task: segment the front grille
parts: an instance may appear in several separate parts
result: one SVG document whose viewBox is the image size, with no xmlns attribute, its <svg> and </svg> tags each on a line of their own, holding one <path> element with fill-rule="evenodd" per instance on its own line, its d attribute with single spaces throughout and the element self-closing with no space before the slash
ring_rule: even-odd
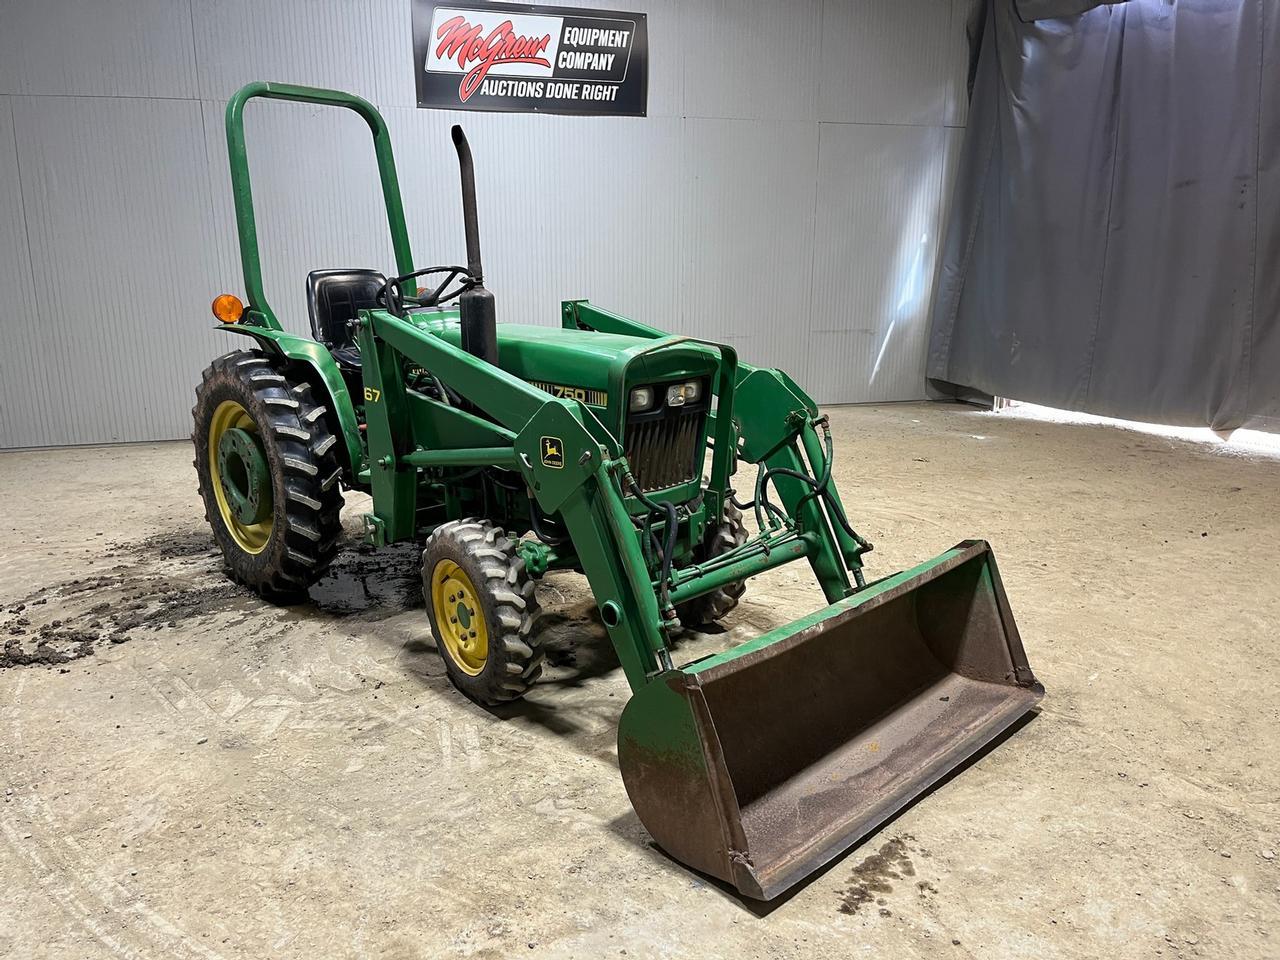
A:
<svg viewBox="0 0 1280 960">
<path fill-rule="evenodd" d="M 705 421 L 705 405 L 694 408 L 667 407 L 657 414 L 631 420 L 626 424 L 625 451 L 632 472 L 643 491 L 648 492 L 678 485 L 700 477 L 700 457 Z"/>
</svg>

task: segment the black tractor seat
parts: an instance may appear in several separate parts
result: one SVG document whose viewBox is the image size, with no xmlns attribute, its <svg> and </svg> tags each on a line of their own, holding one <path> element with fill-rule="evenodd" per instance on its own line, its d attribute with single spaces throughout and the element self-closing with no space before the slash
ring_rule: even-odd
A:
<svg viewBox="0 0 1280 960">
<path fill-rule="evenodd" d="M 310 272 L 307 279 L 307 299 L 313 336 L 327 347 L 344 372 L 358 372 L 361 367 L 360 351 L 349 322 L 356 318 L 358 310 L 378 307 L 376 296 L 386 282 L 382 273 L 371 269 L 325 269 Z"/>
</svg>

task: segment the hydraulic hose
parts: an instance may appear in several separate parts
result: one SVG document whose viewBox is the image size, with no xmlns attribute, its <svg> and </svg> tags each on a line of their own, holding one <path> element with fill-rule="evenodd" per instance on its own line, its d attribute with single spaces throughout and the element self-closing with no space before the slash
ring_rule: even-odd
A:
<svg viewBox="0 0 1280 960">
<path fill-rule="evenodd" d="M 738 509 L 744 512 L 751 510 L 755 512 L 758 526 L 761 530 L 764 526 L 759 499 L 754 499 L 745 503 L 738 501 L 735 491 L 729 490 L 730 502 Z M 768 508 L 770 517 L 777 519 L 779 523 L 771 524 L 775 529 L 781 524 L 785 524 L 788 516 L 779 508 L 770 502 L 766 502 L 764 506 Z"/>
<path fill-rule="evenodd" d="M 659 584 L 660 604 L 665 618 L 667 611 L 673 610 L 669 597 L 671 573 L 677 541 L 677 511 L 674 504 L 667 502 L 659 503 L 652 500 L 645 495 L 628 468 L 625 473 L 626 484 L 638 501 L 647 508 L 644 529 L 645 542 L 658 546 L 656 538 L 652 531 L 652 518 L 654 514 L 662 515 L 666 522 L 665 539 L 660 549 L 661 571 Z"/>
<path fill-rule="evenodd" d="M 811 500 L 820 498 L 827 510 L 828 514 L 857 545 L 863 553 L 872 551 L 874 547 L 853 528 L 839 502 L 830 490 L 830 482 L 834 458 L 833 440 L 825 417 L 817 422 L 823 432 L 825 453 L 821 479 L 816 480 L 807 475 L 788 468 L 777 467 L 766 470 L 763 466 L 757 482 L 757 503 L 763 503 L 765 509 L 771 513 L 777 509 L 768 499 L 767 485 L 776 476 L 785 476 L 796 480 L 811 488 L 796 503 L 796 513 Z M 865 588 L 865 579 L 859 566 L 852 570 L 857 589 Z"/>
</svg>

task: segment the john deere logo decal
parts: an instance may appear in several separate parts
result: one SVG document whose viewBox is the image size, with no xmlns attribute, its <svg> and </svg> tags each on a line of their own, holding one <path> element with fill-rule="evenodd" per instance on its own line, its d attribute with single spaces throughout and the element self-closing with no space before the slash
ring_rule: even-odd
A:
<svg viewBox="0 0 1280 960">
<path fill-rule="evenodd" d="M 560 438 L 544 436 L 541 439 L 541 460 L 543 465 L 555 469 L 563 468 L 564 464 L 563 444 Z"/>
</svg>

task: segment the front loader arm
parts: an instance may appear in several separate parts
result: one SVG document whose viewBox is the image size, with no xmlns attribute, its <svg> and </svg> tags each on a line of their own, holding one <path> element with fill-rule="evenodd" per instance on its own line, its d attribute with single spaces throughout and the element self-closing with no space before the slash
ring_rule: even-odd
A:
<svg viewBox="0 0 1280 960">
<path fill-rule="evenodd" d="M 870 547 L 850 533 L 833 514 L 845 515 L 842 503 L 830 476 L 830 467 L 815 427 L 825 422 L 819 417 L 816 404 L 785 374 L 778 370 L 753 368 L 739 381 L 735 409 L 741 438 L 739 459 L 762 465 L 761 481 L 768 475 L 788 515 L 798 520 L 801 530 L 817 537 L 816 547 L 810 555 L 811 564 L 829 603 L 849 595 L 861 581 L 862 556 Z M 755 494 L 758 500 L 767 494 L 768 483 L 757 482 Z M 825 478 L 825 495 L 816 495 L 813 483 L 821 484 Z M 756 503 L 757 517 L 767 522 L 762 503 Z M 848 573 L 854 574 L 855 585 L 851 585 Z"/>
<path fill-rule="evenodd" d="M 448 342 L 428 331 L 382 310 L 362 312 L 360 336 L 362 356 L 375 354 L 380 342 L 435 374 L 457 393 L 478 406 L 499 423 L 512 430 L 519 430 L 549 398 L 546 392 Z"/>
<path fill-rule="evenodd" d="M 403 357 L 425 368 L 513 435 L 508 445 L 449 452 L 449 465 L 500 465 L 520 471 L 541 510 L 561 516 L 633 690 L 672 666 L 667 640 L 669 610 L 659 607 L 660 584 L 646 559 L 624 492 L 628 467 L 616 445 L 603 445 L 587 426 L 591 412 L 577 401 L 556 398 L 409 321 L 378 310 L 363 313 L 360 334 L 366 389 L 366 414 L 375 514 L 387 540 L 406 539 L 416 532 L 414 505 L 418 467 L 436 463 L 438 454 L 416 447 L 401 373 Z M 739 457 L 776 473 L 771 481 L 788 519 L 711 563 L 674 568 L 666 588 L 676 603 L 806 556 L 830 602 L 854 593 L 847 571 L 860 568 L 858 543 L 841 541 L 842 528 L 831 524 L 801 451 L 812 441 L 816 451 L 815 406 L 785 375 L 773 370 L 751 370 L 725 406 L 741 424 Z"/>
<path fill-rule="evenodd" d="M 377 542 L 392 542 L 412 538 L 417 530 L 416 504 L 419 467 L 433 465 L 426 459 L 434 452 L 421 449 L 413 429 L 412 402 L 404 384 L 402 357 L 437 375 L 449 388 L 493 418 L 503 430 L 493 441 L 511 459 L 511 438 L 550 397 L 544 392 L 385 310 L 360 311 L 358 338 L 362 357 L 370 480 L 374 501 L 373 525 Z M 454 449 L 450 466 L 495 466 L 495 446 L 475 447 L 471 464 Z"/>
<path fill-rule="evenodd" d="M 738 460 L 760 464 L 765 471 L 774 471 L 772 482 L 788 515 L 798 520 L 800 527 L 813 540 L 809 555 L 815 573 L 829 602 L 848 596 L 861 581 L 862 556 L 870 547 L 846 530 L 844 525 L 827 517 L 821 502 L 825 499 L 843 516 L 845 510 L 833 482 L 827 477 L 826 497 L 810 496 L 811 486 L 789 474 L 798 473 L 819 481 L 826 468 L 826 456 L 815 427 L 821 422 L 817 405 L 785 372 L 736 362 L 733 417 L 737 424 Z M 668 333 L 596 306 L 585 300 L 562 301 L 562 326 L 569 329 L 587 329 L 650 339 L 666 338 Z M 815 474 L 805 468 L 806 457 Z"/>
<path fill-rule="evenodd" d="M 375 508 L 388 540 L 412 535 L 414 491 L 417 465 L 432 453 L 395 448 L 394 437 L 412 438 L 411 431 L 396 424 L 408 417 L 397 359 L 401 355 L 429 370 L 513 434 L 509 447 L 472 450 L 478 466 L 504 458 L 505 466 L 520 471 L 542 511 L 561 515 L 630 685 L 637 690 L 660 669 L 667 650 L 656 596 L 638 540 L 613 472 L 619 468 L 618 451 L 609 451 L 589 430 L 585 420 L 592 414 L 577 401 L 557 398 L 384 310 L 363 314 L 359 335 L 367 385 L 379 394 L 366 402 Z M 466 465 L 458 452 L 450 451 L 454 465 Z"/>
</svg>

